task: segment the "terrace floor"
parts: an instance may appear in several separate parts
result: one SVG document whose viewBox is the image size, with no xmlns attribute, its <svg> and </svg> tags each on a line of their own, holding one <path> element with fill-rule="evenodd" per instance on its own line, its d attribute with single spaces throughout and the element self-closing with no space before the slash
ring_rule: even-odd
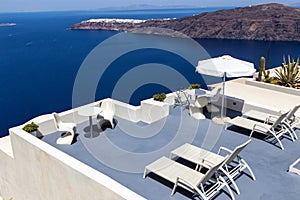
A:
<svg viewBox="0 0 300 200">
<path fill-rule="evenodd" d="M 177 108 L 170 107 L 170 115 L 166 118 L 149 125 L 142 123 L 133 123 L 120 118 L 116 118 L 117 122 L 116 128 L 112 130 L 108 129 L 102 132 L 94 125 L 94 138 L 89 138 L 88 120 L 85 122 L 77 125 L 77 140 L 71 145 L 59 145 L 55 143 L 56 139 L 60 136 L 61 132 L 57 132 L 44 136 L 42 140 L 70 155 L 82 162 L 112 178 L 145 198 L 154 200 L 161 199 L 192 199 L 192 195 L 188 192 L 182 189 L 178 189 L 174 196 L 170 196 L 173 185 L 157 177 L 150 175 L 143 179 L 143 175 L 144 167 L 162 156 L 169 156 L 170 151 L 187 142 L 212 151 L 216 153 L 220 146 L 224 146 L 233 149 L 238 145 L 246 141 L 250 132 L 230 126 L 228 130 L 224 130 L 222 126 L 213 124 L 211 120 L 207 119 L 203 120 L 196 120 L 189 116 L 187 109 Z M 257 179 L 255 182 L 246 174 L 242 174 L 236 181 L 242 194 L 236 195 L 236 199 L 270 199 L 274 200 L 291 199 L 299 199 L 300 193 L 300 176 L 287 172 L 289 165 L 295 161 L 300 155 L 300 140 L 293 142 L 285 138 L 281 139 L 286 150 L 281 150 L 279 147 L 267 142 L 255 135 L 251 143 L 243 150 L 241 154 L 251 167 Z M 215 199 L 231 199 L 226 192 L 221 191 Z M 297 132 L 300 137 L 299 131 Z"/>
</svg>

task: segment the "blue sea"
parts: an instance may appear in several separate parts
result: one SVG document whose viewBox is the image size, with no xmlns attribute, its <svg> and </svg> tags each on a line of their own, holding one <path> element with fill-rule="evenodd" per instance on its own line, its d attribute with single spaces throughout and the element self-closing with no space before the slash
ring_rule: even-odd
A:
<svg viewBox="0 0 300 200">
<path fill-rule="evenodd" d="M 200 9 L 174 9 L 115 11 L 102 10 L 92 11 L 82 11 L 27 13 L 0 13 L 0 23 L 16 23 L 16 26 L 6 27 L 0 27 L 0 117 L 0 136 L 7 135 L 9 128 L 23 123 L 42 114 L 65 111 L 74 107 L 73 94 L 74 85 L 79 70 L 87 57 L 95 47 L 119 33 L 115 31 L 83 31 L 67 30 L 71 25 L 90 18 L 116 18 L 145 19 L 168 18 L 177 18 L 215 10 L 221 8 L 202 8 Z M 117 99 L 137 106 L 141 100 L 151 97 L 154 93 L 167 92 L 172 90 L 187 87 L 187 85 L 181 85 L 177 78 L 170 73 L 165 79 L 166 85 L 150 80 L 152 75 L 156 78 L 175 71 L 182 75 L 191 83 L 200 83 L 204 86 L 201 76 L 195 73 L 195 68 L 184 59 L 171 53 L 157 49 L 146 48 L 129 52 L 125 55 L 121 55 L 108 66 L 103 66 L 101 60 L 105 60 L 105 55 L 101 55 L 97 61 L 97 68 L 106 67 L 99 81 L 98 86 L 95 90 L 94 101 L 107 97 L 111 97 L 116 85 L 123 85 L 122 91 L 126 91 L 126 78 L 124 83 L 124 74 L 130 73 L 138 83 L 132 91 L 127 91 L 126 96 L 119 95 Z M 196 40 L 208 53 L 212 57 L 228 54 L 254 63 L 258 68 L 260 56 L 267 57 L 267 66 L 270 68 L 281 65 L 282 57 L 286 55 L 296 58 L 300 55 L 300 42 L 278 42 L 256 41 L 211 39 L 198 39 Z M 134 77 L 135 68 L 139 66 L 152 65 L 156 67 L 144 73 L 140 72 Z M 120 41 L 111 44 L 110 49 L 117 49 L 132 45 L 127 41 Z M 146 35 L 135 35 L 143 47 L 143 37 L 150 37 Z M 158 70 L 162 66 L 167 66 L 169 70 L 165 72 Z M 168 46 L 167 39 L 161 39 L 160 43 Z M 87 87 L 91 80 L 86 79 Z M 84 94 L 85 88 L 82 88 Z"/>
</svg>

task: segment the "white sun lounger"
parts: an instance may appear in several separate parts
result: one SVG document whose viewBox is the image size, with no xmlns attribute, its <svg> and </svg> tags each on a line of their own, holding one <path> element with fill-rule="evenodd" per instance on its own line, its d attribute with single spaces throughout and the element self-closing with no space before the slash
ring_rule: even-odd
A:
<svg viewBox="0 0 300 200">
<path fill-rule="evenodd" d="M 223 161 L 223 164 L 221 165 L 219 170 L 227 177 L 234 186 L 238 194 L 240 194 L 239 189 L 234 180 L 235 177 L 241 173 L 244 169 L 248 169 L 254 181 L 256 179 L 253 172 L 247 163 L 239 154 L 251 141 L 250 139 L 242 144 L 236 147 L 233 151 L 228 149 L 224 147 L 220 147 L 218 153 L 214 153 L 193 145 L 187 143 L 179 147 L 171 152 L 170 158 L 179 157 L 183 158 L 196 164 L 196 169 L 203 166 L 203 167 L 210 168 L 214 165 Z M 221 155 L 222 151 L 226 151 L 228 153 L 225 157 Z"/>
<path fill-rule="evenodd" d="M 251 137 L 254 132 L 262 133 L 268 137 L 273 137 L 276 139 L 280 146 L 283 151 L 285 149 L 284 148 L 280 139 L 283 136 L 288 133 L 289 134 L 291 138 L 293 138 L 292 134 L 283 122 L 287 114 L 287 112 L 282 114 L 281 114 L 272 125 L 260 122 L 239 116 L 232 119 L 228 121 L 228 123 L 226 127 L 231 124 L 237 126 L 250 130 L 251 130 L 251 132 L 249 137 Z"/>
<path fill-rule="evenodd" d="M 232 199 L 235 199 L 231 190 L 227 183 L 222 176 L 218 176 L 218 169 L 223 162 L 219 163 L 207 171 L 206 174 L 203 174 L 186 166 L 175 161 L 165 157 L 161 157 L 161 158 L 155 161 L 149 165 L 145 167 L 144 176 L 142 177 L 146 178 L 147 172 L 149 171 L 175 184 L 174 185 L 171 195 L 175 193 L 177 187 L 179 186 L 201 196 L 205 200 L 209 200 L 225 186 L 228 190 Z M 213 184 L 211 187 L 207 188 L 207 184 Z M 211 179 L 213 175 L 217 175 L 212 179 Z"/>
<path fill-rule="evenodd" d="M 295 116 L 295 112 L 300 108 L 300 105 L 298 105 L 289 111 L 283 123 L 289 128 L 293 135 L 293 140 L 298 139 L 298 138 L 294 130 L 294 129 L 300 125 L 300 120 L 299 118 Z M 251 118 L 256 119 L 262 121 L 266 123 L 274 123 L 274 121 L 280 116 L 280 112 L 278 115 L 273 115 L 269 113 L 259 111 L 255 110 L 251 110 L 243 114 L 243 117 Z"/>
</svg>

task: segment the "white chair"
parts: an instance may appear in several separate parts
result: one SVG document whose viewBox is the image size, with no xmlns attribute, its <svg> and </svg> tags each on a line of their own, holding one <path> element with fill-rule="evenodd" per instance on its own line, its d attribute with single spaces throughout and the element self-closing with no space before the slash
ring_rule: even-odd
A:
<svg viewBox="0 0 300 200">
<path fill-rule="evenodd" d="M 102 112 L 97 115 L 97 125 L 100 130 L 101 128 L 100 123 L 104 120 L 108 120 L 110 122 L 111 128 L 114 128 L 115 126 L 114 122 L 115 108 L 113 101 L 110 99 L 106 99 L 102 101 L 101 106 Z"/>
<path fill-rule="evenodd" d="M 143 178 L 146 178 L 147 172 L 149 171 L 169 181 L 174 184 L 171 194 L 172 196 L 175 192 L 177 187 L 179 186 L 192 192 L 196 195 L 199 195 L 202 199 L 207 200 L 214 198 L 217 193 L 225 187 L 226 187 L 232 199 L 234 200 L 235 198 L 232 191 L 227 183 L 222 176 L 219 175 L 218 170 L 223 163 L 223 160 L 212 167 L 204 174 L 188 167 L 175 161 L 165 157 L 161 157 L 161 158 L 155 161 L 149 165 L 145 167 Z M 209 185 L 210 187 L 205 187 Z"/>
<path fill-rule="evenodd" d="M 210 112 L 219 112 L 219 108 L 217 106 L 213 105 L 215 103 L 219 101 L 220 95 L 222 88 L 218 87 L 216 87 L 210 92 L 209 92 L 207 96 L 208 100 L 208 105 L 206 106 L 209 113 Z"/>
<path fill-rule="evenodd" d="M 56 113 L 54 111 L 53 115 L 56 128 L 59 131 L 64 131 L 66 132 L 62 134 L 61 137 L 58 138 L 56 142 L 58 144 L 72 144 L 74 137 L 76 129 L 76 124 L 74 123 L 70 123 L 62 122 L 60 116 Z"/>
<path fill-rule="evenodd" d="M 190 116 L 196 119 L 204 119 L 206 118 L 202 112 L 202 108 L 200 108 L 192 104 L 190 104 L 189 107 L 189 112 Z"/>
<path fill-rule="evenodd" d="M 185 92 L 184 90 L 179 90 L 175 91 L 176 96 L 174 98 L 174 107 L 177 106 L 183 106 L 188 105 L 190 104 L 188 96 Z"/>
<path fill-rule="evenodd" d="M 217 154 L 187 143 L 179 147 L 171 152 L 170 157 L 171 159 L 175 157 L 180 157 L 185 159 L 196 164 L 196 170 L 203 168 L 201 167 L 210 168 L 216 164 L 222 161 L 224 163 L 219 167 L 220 172 L 226 176 L 234 186 L 236 190 L 237 194 L 241 194 L 238 187 L 234 180 L 234 178 L 241 174 L 245 170 L 243 169 L 248 169 L 253 179 L 256 180 L 255 176 L 250 167 L 244 159 L 239 155 L 242 150 L 251 142 L 251 138 L 244 143 L 238 146 L 233 150 L 224 147 L 220 147 Z M 226 151 L 227 153 L 224 157 L 221 153 Z"/>
<path fill-rule="evenodd" d="M 201 96 L 197 96 L 195 100 L 195 104 L 193 104 L 197 107 L 202 108 L 208 105 L 208 99 L 206 95 L 199 95 Z"/>
</svg>

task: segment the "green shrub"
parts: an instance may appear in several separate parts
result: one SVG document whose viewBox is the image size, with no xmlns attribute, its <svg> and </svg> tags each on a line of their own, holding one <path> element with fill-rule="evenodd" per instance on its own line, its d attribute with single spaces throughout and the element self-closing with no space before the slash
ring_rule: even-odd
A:
<svg viewBox="0 0 300 200">
<path fill-rule="evenodd" d="M 23 128 L 23 130 L 29 133 L 31 133 L 35 131 L 37 131 L 39 126 L 37 125 L 33 122 L 29 124 L 26 124 Z"/>
<path fill-rule="evenodd" d="M 164 93 L 160 93 L 162 94 L 157 94 L 153 95 L 153 99 L 157 101 L 163 102 L 166 98 L 166 94 Z"/>
<path fill-rule="evenodd" d="M 189 89 L 200 89 L 201 85 L 200 87 L 200 84 L 196 83 L 194 84 L 190 84 Z"/>
</svg>

